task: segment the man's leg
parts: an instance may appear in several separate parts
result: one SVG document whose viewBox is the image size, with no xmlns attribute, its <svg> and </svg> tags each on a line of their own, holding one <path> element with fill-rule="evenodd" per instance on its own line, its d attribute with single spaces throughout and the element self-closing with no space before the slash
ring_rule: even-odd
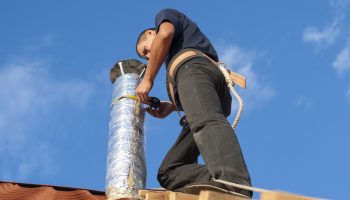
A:
<svg viewBox="0 0 350 200">
<path fill-rule="evenodd" d="M 181 188 L 190 183 L 208 181 L 210 178 L 210 174 L 206 166 L 201 165 L 197 164 L 197 160 L 199 155 L 199 152 L 189 127 L 188 123 L 186 123 L 183 128 L 175 143 L 169 151 L 165 157 L 159 169 L 157 178 L 161 186 L 169 190 L 175 190 Z"/>
<path fill-rule="evenodd" d="M 195 59 L 185 64 L 179 71 L 177 75 L 178 91 L 181 104 L 185 112 L 192 132 L 193 132 L 195 141 L 199 150 L 203 157 L 210 173 L 213 178 L 220 179 L 246 185 L 251 185 L 250 177 L 236 136 L 226 118 L 230 111 L 231 98 L 224 79 L 220 71 L 207 60 L 199 59 Z"/>
</svg>

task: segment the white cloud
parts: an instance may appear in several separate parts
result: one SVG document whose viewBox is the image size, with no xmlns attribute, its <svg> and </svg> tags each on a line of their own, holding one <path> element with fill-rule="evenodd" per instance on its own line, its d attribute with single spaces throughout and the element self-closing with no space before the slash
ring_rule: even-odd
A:
<svg viewBox="0 0 350 200">
<path fill-rule="evenodd" d="M 334 43 L 336 39 L 340 32 L 339 22 L 336 18 L 331 24 L 327 26 L 321 31 L 318 28 L 314 27 L 306 27 L 303 33 L 303 39 L 306 43 L 307 42 L 314 44 L 318 46 L 328 46 Z"/>
<path fill-rule="evenodd" d="M 60 109 L 63 104 L 79 108 L 83 108 L 87 103 L 94 91 L 94 87 L 88 82 L 81 80 L 59 80 L 49 72 L 48 64 L 42 60 L 35 60 L 19 63 L 14 63 L 3 66 L 0 66 L 0 84 L 1 88 L 0 93 L 0 179 L 14 179 L 24 180 L 31 175 L 40 176 L 45 176 L 55 171 L 57 164 L 54 159 L 55 151 L 51 146 L 52 141 L 47 140 L 47 134 L 50 134 L 50 130 L 42 130 L 44 122 L 53 120 L 52 115 Z"/>
<path fill-rule="evenodd" d="M 319 28 L 312 26 L 306 27 L 303 33 L 303 41 L 309 43 L 313 44 L 317 47 L 326 47 L 330 45 L 334 44 L 341 31 L 341 24 L 345 17 L 345 11 L 350 1 L 348 0 L 332 0 L 334 1 L 330 1 L 331 6 L 335 13 L 333 17 L 333 20 L 328 24 L 321 30 Z"/>
<path fill-rule="evenodd" d="M 311 108 L 313 104 L 312 100 L 311 100 L 308 98 L 302 95 L 301 95 L 297 97 L 296 102 L 297 107 L 305 109 L 309 109 Z"/>
<path fill-rule="evenodd" d="M 335 69 L 339 75 L 341 75 L 345 73 L 346 71 L 350 70 L 350 37 L 347 44 L 340 52 L 339 52 L 335 60 L 332 65 Z"/>
<path fill-rule="evenodd" d="M 251 107 L 258 103 L 265 102 L 272 98 L 275 92 L 273 88 L 268 84 L 261 80 L 253 69 L 253 63 L 255 56 L 255 52 L 249 53 L 251 52 L 246 52 L 242 50 L 236 46 L 231 46 L 219 48 L 219 55 L 222 55 L 220 60 L 224 62 L 228 65 L 230 69 L 236 72 L 245 76 L 247 80 L 247 89 L 241 92 L 241 94 L 244 98 L 245 103 L 246 107 Z"/>
</svg>

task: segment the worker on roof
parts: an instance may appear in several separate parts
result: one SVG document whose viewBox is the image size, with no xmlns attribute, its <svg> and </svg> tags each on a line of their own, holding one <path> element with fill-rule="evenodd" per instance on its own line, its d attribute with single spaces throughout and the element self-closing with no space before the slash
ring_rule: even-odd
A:
<svg viewBox="0 0 350 200">
<path fill-rule="evenodd" d="M 155 21 L 155 28 L 149 28 L 141 32 L 136 43 L 137 54 L 148 61 L 147 67 L 144 77 L 136 89 L 136 95 L 141 102 L 148 103 L 148 95 L 152 88 L 154 80 L 161 66 L 165 62 L 169 79 L 169 69 L 174 72 L 173 80 L 169 80 L 172 87 L 167 90 L 172 90 L 174 94 L 169 98 L 173 101 L 162 101 L 157 111 L 148 107 L 146 111 L 156 118 L 164 118 L 174 111 L 184 111 L 186 117 L 182 124 L 183 128 L 177 140 L 165 157 L 158 171 L 158 180 L 161 186 L 169 190 L 191 192 L 193 188 L 204 186 L 219 188 L 225 191 L 237 192 L 251 198 L 252 193 L 215 182 L 213 178 L 249 186 L 251 186 L 251 179 L 241 151 L 239 143 L 234 131 L 227 120 L 231 112 L 231 96 L 223 75 L 219 69 L 214 63 L 218 61 L 218 55 L 210 40 L 204 35 L 196 24 L 184 14 L 174 9 L 163 9 L 157 15 Z M 193 50 L 203 53 L 207 56 L 185 56 L 186 50 Z M 200 165 L 197 161 L 201 153 L 206 165 Z"/>
</svg>

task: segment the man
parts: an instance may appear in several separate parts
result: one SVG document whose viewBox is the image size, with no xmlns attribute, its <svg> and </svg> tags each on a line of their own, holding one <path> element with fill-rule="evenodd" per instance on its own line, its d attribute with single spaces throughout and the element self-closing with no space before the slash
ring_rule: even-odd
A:
<svg viewBox="0 0 350 200">
<path fill-rule="evenodd" d="M 146 109 L 153 117 L 164 118 L 174 111 L 178 110 L 185 111 L 186 119 L 183 128 L 177 140 L 165 157 L 158 171 L 158 180 L 161 186 L 169 190 L 178 191 L 192 191 L 187 189 L 196 186 L 211 186 L 218 187 L 226 191 L 238 192 L 247 196 L 251 197 L 251 192 L 230 187 L 214 182 L 213 178 L 251 186 L 251 180 L 236 136 L 227 119 L 231 111 L 231 96 L 223 75 L 219 69 L 210 60 L 218 61 L 217 53 L 210 41 L 201 31 L 195 23 L 182 13 L 173 9 L 163 9 L 156 15 L 155 28 L 147 29 L 140 34 L 136 46 L 136 50 L 139 56 L 148 60 L 147 68 L 143 79 L 135 90 L 139 100 L 144 103 L 148 103 L 148 95 L 153 86 L 153 82 L 163 62 L 166 62 L 167 72 L 172 59 L 177 58 L 179 53 L 187 49 L 194 49 L 204 53 L 208 57 L 196 56 L 178 65 L 172 88 L 176 94 L 173 102 L 167 101 L 162 101 L 157 111 L 150 108 Z M 206 164 L 201 166 L 196 162 L 200 153 Z"/>
</svg>

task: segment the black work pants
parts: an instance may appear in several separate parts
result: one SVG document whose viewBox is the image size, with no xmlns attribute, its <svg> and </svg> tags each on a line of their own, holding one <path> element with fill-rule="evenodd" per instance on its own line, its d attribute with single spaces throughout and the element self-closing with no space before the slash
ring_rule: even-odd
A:
<svg viewBox="0 0 350 200">
<path fill-rule="evenodd" d="M 176 83 L 178 92 L 179 100 L 184 111 L 188 122 L 184 126 L 177 140 L 165 157 L 158 171 L 158 180 L 161 186 L 169 190 L 176 190 L 190 184 L 198 182 L 205 182 L 213 178 L 251 186 L 250 176 L 243 157 L 238 140 L 232 128 L 227 119 L 231 111 L 231 96 L 223 75 L 219 69 L 208 60 L 204 58 L 195 58 L 183 64 L 179 70 L 176 77 Z M 206 165 L 201 165 L 197 163 L 198 157 L 201 153 Z"/>
</svg>

